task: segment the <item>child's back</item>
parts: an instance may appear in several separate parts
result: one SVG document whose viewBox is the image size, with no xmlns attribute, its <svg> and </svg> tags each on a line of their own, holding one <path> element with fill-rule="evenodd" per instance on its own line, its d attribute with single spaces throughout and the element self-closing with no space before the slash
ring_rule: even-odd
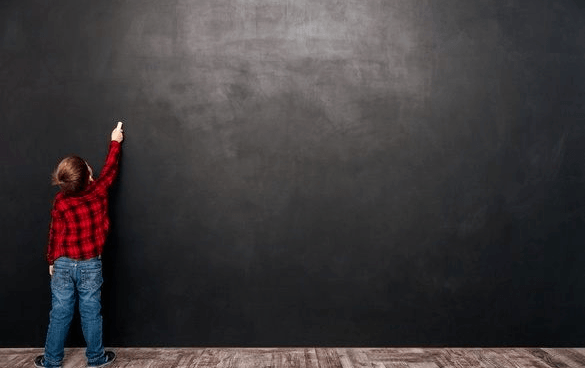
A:
<svg viewBox="0 0 585 368">
<path fill-rule="evenodd" d="M 91 168 L 84 162 L 84 166 L 76 165 L 62 165 L 71 160 L 77 160 L 76 156 L 65 158 L 57 168 L 53 176 L 54 183 L 70 190 L 61 190 L 56 196 L 51 214 L 52 224 L 49 236 L 47 259 L 50 265 L 59 257 L 64 256 L 75 259 L 88 259 L 101 254 L 110 226 L 110 222 L 108 214 L 108 191 L 118 172 L 118 163 L 121 147 L 120 143 L 112 139 L 106 161 L 98 179 L 94 181 L 91 175 Z M 77 185 L 72 191 L 66 183 L 63 178 L 73 177 L 80 177 L 85 183 Z"/>
</svg>

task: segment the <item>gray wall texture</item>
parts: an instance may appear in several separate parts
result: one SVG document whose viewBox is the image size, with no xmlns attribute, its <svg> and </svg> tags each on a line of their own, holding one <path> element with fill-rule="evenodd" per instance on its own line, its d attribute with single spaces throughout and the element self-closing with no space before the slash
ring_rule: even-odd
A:
<svg viewBox="0 0 585 368">
<path fill-rule="evenodd" d="M 109 133 L 118 119 L 127 123 L 121 173 L 110 199 L 113 228 L 104 256 L 106 283 L 103 290 L 106 344 L 116 346 L 245 346 L 306 345 L 397 346 L 416 345 L 496 346 L 511 345 L 582 346 L 585 342 L 585 194 L 584 190 L 585 4 L 569 0 L 344 0 L 146 0 L 55 1 L 25 0 L 0 2 L 0 229 L 3 259 L 0 269 L 0 346 L 43 346 L 50 304 L 45 251 L 53 189 L 48 176 L 62 156 L 75 152 L 99 169 L 105 156 Z M 72 327 L 69 345 L 84 345 L 78 323 Z"/>
</svg>

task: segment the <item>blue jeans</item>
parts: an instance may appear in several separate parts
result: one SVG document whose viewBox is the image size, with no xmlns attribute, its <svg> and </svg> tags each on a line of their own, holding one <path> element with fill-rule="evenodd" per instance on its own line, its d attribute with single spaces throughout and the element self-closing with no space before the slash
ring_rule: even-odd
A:
<svg viewBox="0 0 585 368">
<path fill-rule="evenodd" d="M 75 301 L 79 298 L 79 309 L 83 334 L 87 345 L 86 354 L 88 365 L 99 365 L 104 363 L 106 359 L 102 338 L 101 287 L 103 282 L 102 271 L 102 261 L 98 258 L 80 261 L 62 257 L 54 261 L 54 272 L 51 278 L 52 304 L 44 354 L 46 367 L 60 367 L 64 356 L 64 345 L 74 313 Z"/>
</svg>

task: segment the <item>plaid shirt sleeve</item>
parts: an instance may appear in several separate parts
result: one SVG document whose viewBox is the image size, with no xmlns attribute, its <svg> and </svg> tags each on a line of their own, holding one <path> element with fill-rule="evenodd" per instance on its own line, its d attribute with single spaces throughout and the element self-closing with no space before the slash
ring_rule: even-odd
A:
<svg viewBox="0 0 585 368">
<path fill-rule="evenodd" d="M 49 239 L 47 249 L 47 261 L 51 266 L 54 262 L 55 258 L 54 255 L 59 252 L 58 248 L 62 243 L 63 245 L 65 224 L 64 223 L 62 213 L 56 209 L 56 204 L 60 197 L 57 197 L 54 204 L 51 213 L 51 221 L 49 233 Z"/>
<path fill-rule="evenodd" d="M 113 140 L 110 142 L 108 154 L 106 158 L 106 161 L 98 178 L 96 181 L 96 185 L 100 190 L 105 191 L 109 189 L 117 175 L 118 171 L 118 165 L 121 149 L 121 144 L 118 142 Z"/>
</svg>

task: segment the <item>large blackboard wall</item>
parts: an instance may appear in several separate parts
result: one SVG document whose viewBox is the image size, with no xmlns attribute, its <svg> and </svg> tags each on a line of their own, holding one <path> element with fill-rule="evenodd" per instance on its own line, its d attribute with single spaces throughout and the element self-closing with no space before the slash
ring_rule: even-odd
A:
<svg viewBox="0 0 585 368">
<path fill-rule="evenodd" d="M 114 226 L 104 256 L 104 289 L 105 343 L 110 346 L 409 346 L 584 345 L 585 339 L 585 182 L 584 178 L 585 8 L 581 1 L 563 0 L 189 0 L 0 1 L 0 250 L 0 346 L 43 346 L 50 307 L 49 281 L 44 256 L 54 188 L 49 186 L 49 174 L 63 155 L 78 153 L 100 170 L 116 120 L 127 122 L 120 178 L 111 195 Z M 69 345 L 84 345 L 78 322 L 71 330 Z"/>
</svg>

